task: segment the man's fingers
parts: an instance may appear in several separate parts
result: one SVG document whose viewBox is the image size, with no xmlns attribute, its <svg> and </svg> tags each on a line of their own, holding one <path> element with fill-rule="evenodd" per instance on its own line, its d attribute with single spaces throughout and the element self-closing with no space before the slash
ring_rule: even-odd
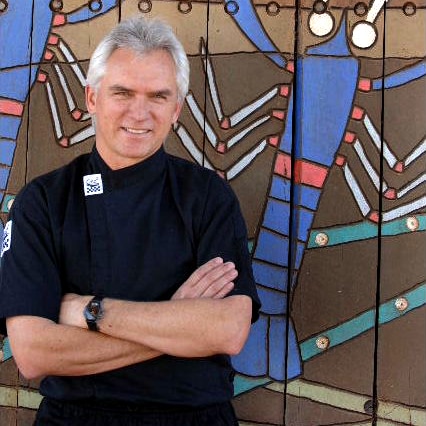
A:
<svg viewBox="0 0 426 426">
<path fill-rule="evenodd" d="M 190 277 L 175 293 L 172 298 L 173 299 L 208 297 L 212 298 L 219 292 L 229 283 L 233 281 L 237 277 L 238 273 L 235 268 L 235 265 L 231 262 L 223 263 L 223 258 L 214 258 L 197 269 Z"/>
<path fill-rule="evenodd" d="M 210 260 L 199 267 L 195 270 L 184 284 L 191 285 L 189 286 L 195 285 L 207 274 L 219 266 L 223 264 L 223 259 L 219 257 L 217 257 Z"/>
<path fill-rule="evenodd" d="M 204 290 L 202 292 L 199 297 L 204 297 L 214 298 L 218 294 L 222 295 L 223 291 L 225 295 L 231 291 L 233 287 L 233 281 L 238 277 L 238 273 L 233 264 L 229 266 L 231 269 L 222 272 L 224 273 L 213 280 L 209 282 L 208 286 L 203 286 Z"/>
<path fill-rule="evenodd" d="M 193 288 L 196 297 L 211 297 L 221 288 L 227 283 L 234 280 L 238 274 L 235 268 L 235 265 L 231 262 L 227 262 L 222 265 L 218 266 L 207 273 Z"/>
<path fill-rule="evenodd" d="M 217 299 L 222 299 L 232 291 L 234 287 L 234 283 L 232 282 L 230 282 L 223 286 L 221 290 L 216 293 L 212 298 Z"/>
</svg>

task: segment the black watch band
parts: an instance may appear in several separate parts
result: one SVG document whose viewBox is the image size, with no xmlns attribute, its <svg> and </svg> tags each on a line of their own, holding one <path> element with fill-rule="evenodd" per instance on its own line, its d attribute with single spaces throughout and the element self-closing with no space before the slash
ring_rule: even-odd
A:
<svg viewBox="0 0 426 426">
<path fill-rule="evenodd" d="M 89 302 L 86 306 L 83 312 L 87 325 L 89 330 L 94 331 L 99 331 L 98 324 L 97 326 L 97 321 L 101 319 L 103 315 L 103 305 L 102 301 L 104 296 L 94 296 Z"/>
</svg>

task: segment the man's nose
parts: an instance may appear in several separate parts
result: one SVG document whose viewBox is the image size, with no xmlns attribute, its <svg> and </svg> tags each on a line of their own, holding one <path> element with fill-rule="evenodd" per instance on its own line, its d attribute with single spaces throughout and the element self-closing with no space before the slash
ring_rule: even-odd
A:
<svg viewBox="0 0 426 426">
<path fill-rule="evenodd" d="M 141 120 L 145 119 L 149 116 L 150 112 L 149 102 L 143 97 L 135 97 L 129 106 L 129 112 L 130 116 L 136 120 Z"/>
</svg>

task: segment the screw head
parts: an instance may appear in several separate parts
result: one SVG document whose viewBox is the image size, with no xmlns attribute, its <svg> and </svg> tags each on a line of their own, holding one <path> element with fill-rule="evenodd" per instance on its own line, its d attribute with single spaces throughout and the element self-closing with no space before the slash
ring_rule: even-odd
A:
<svg viewBox="0 0 426 426">
<path fill-rule="evenodd" d="M 419 227 L 419 221 L 416 216 L 411 216 L 406 219 L 406 224 L 407 228 L 411 231 L 416 231 Z"/>
<path fill-rule="evenodd" d="M 408 301 L 405 297 L 401 297 L 397 299 L 396 298 L 395 305 L 396 309 L 401 312 L 405 311 L 408 307 L 409 305 Z"/>
<path fill-rule="evenodd" d="M 320 233 L 318 233 L 315 237 L 315 243 L 320 246 L 324 246 L 328 244 L 329 239 L 327 234 L 322 232 Z"/>
<path fill-rule="evenodd" d="M 324 350 L 328 349 L 330 342 L 329 338 L 326 336 L 321 336 L 316 339 L 316 345 L 319 349 Z"/>
</svg>

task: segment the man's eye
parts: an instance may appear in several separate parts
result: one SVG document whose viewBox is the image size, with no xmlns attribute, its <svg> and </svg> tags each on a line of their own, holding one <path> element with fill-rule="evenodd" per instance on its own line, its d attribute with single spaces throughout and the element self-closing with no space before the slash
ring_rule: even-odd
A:
<svg viewBox="0 0 426 426">
<path fill-rule="evenodd" d="M 160 99 L 164 100 L 168 98 L 167 97 L 165 94 L 161 93 L 157 93 L 156 95 L 155 93 L 155 97 L 156 99 Z"/>
<path fill-rule="evenodd" d="M 116 91 L 118 92 L 114 92 L 114 96 L 121 97 L 128 97 L 130 96 L 129 92 L 123 91 Z"/>
</svg>

